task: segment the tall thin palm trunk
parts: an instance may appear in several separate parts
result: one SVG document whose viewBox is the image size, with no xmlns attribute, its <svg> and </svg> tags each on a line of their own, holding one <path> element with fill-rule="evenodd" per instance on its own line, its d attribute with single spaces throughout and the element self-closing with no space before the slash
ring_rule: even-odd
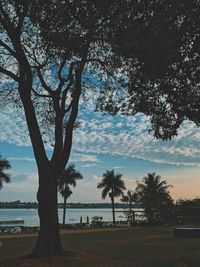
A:
<svg viewBox="0 0 200 267">
<path fill-rule="evenodd" d="M 114 196 L 114 190 L 112 185 L 111 199 L 112 205 L 113 222 L 113 225 L 115 225 L 115 209 Z"/>
<path fill-rule="evenodd" d="M 132 224 L 134 220 L 132 212 L 132 201 L 130 196 L 129 203 L 129 213 L 131 217 L 131 222 Z"/>
<path fill-rule="evenodd" d="M 114 199 L 112 196 L 111 200 L 112 204 L 112 208 L 113 220 L 113 224 L 114 226 L 116 222 L 115 221 L 115 208 Z"/>
<path fill-rule="evenodd" d="M 112 206 L 113 221 L 113 225 L 115 225 L 115 206 L 114 199 L 115 197 L 119 197 L 123 195 L 123 190 L 126 190 L 126 188 L 124 184 L 124 181 L 121 179 L 122 175 L 122 174 L 117 173 L 116 175 L 114 171 L 115 170 L 108 171 L 107 169 L 106 173 L 103 174 L 103 178 L 101 182 L 98 183 L 97 188 L 103 188 L 102 193 L 102 198 L 105 199 L 107 195 L 110 197 Z"/>
<path fill-rule="evenodd" d="M 130 198 L 129 203 L 129 211 L 131 215 L 132 209 L 132 202 Z"/>
<path fill-rule="evenodd" d="M 65 224 L 66 211 L 66 207 L 67 199 L 68 198 L 64 197 L 64 201 L 63 210 L 63 224 Z"/>
<path fill-rule="evenodd" d="M 74 164 L 71 164 L 63 171 L 58 180 L 58 189 L 64 200 L 63 209 L 63 224 L 65 224 L 66 211 L 66 207 L 67 199 L 71 196 L 72 192 L 69 185 L 72 185 L 74 188 L 76 185 L 76 180 L 81 179 L 83 179 L 83 177 L 80 172 L 77 171 Z"/>
</svg>

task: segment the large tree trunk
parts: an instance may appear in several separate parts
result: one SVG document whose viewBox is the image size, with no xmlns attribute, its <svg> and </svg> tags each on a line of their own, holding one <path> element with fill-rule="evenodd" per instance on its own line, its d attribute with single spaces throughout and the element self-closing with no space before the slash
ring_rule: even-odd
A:
<svg viewBox="0 0 200 267">
<path fill-rule="evenodd" d="M 59 229 L 58 213 L 57 202 L 57 182 L 54 176 L 46 174 L 46 175 L 42 174 L 39 178 L 39 188 L 37 196 L 38 202 L 38 212 L 40 220 L 40 228 L 38 238 L 34 249 L 31 254 L 32 257 L 45 257 L 61 255 L 64 253 L 61 243 Z"/>
<path fill-rule="evenodd" d="M 63 210 L 63 224 L 65 224 L 66 210 L 66 205 L 67 199 L 68 198 L 64 197 L 64 201 Z"/>
</svg>

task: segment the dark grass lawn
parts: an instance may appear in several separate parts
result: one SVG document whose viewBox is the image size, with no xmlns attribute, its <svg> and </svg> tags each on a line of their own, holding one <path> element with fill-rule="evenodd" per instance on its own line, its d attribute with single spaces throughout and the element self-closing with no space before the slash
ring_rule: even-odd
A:
<svg viewBox="0 0 200 267">
<path fill-rule="evenodd" d="M 52 266 L 59 267 L 63 266 L 76 267 L 137 267 L 200 267 L 200 239 L 177 239 L 173 237 L 173 232 L 172 227 L 146 227 L 142 228 L 130 228 L 126 230 L 103 232 L 93 232 L 73 233 L 62 235 L 63 244 L 66 250 L 69 251 L 69 256 L 62 258 L 56 258 L 48 260 L 37 260 L 37 261 L 21 258 L 18 257 L 28 254 L 33 246 L 36 239 L 32 237 L 26 238 L 6 239 L 2 239 L 3 245 L 3 250 L 0 255 L 0 266 L 4 267 L 33 266 Z"/>
</svg>

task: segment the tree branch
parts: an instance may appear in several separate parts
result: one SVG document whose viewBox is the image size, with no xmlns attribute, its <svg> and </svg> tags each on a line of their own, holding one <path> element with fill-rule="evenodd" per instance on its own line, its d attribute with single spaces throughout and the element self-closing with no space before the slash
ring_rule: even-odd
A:
<svg viewBox="0 0 200 267">
<path fill-rule="evenodd" d="M 24 1 L 23 4 L 23 11 L 21 11 L 20 6 L 17 10 L 17 14 L 19 15 L 18 28 L 18 29 L 20 32 L 23 25 L 24 19 L 28 10 L 28 1 Z"/>
<path fill-rule="evenodd" d="M 36 68 L 38 75 L 39 78 L 42 86 L 51 96 L 52 94 L 53 91 L 51 89 L 46 83 L 42 74 L 41 75 L 40 67 L 36 67 Z"/>
<path fill-rule="evenodd" d="M 41 94 L 37 92 L 33 87 L 32 90 L 36 96 L 42 97 L 46 98 L 44 97 L 49 98 L 52 96 L 49 95 Z"/>
<path fill-rule="evenodd" d="M 12 25 L 12 24 L 9 17 L 4 10 L 1 3 L 0 4 L 0 21 L 5 28 L 6 28 L 11 25 Z"/>
<path fill-rule="evenodd" d="M 82 58 L 77 67 L 75 71 L 75 91 L 73 95 L 72 106 L 70 107 L 71 109 L 71 113 L 69 118 L 67 127 L 65 135 L 64 145 L 63 152 L 63 162 L 66 163 L 66 155 L 70 155 L 69 154 L 71 150 L 72 142 L 73 131 L 73 127 L 77 117 L 78 113 L 79 100 L 80 98 L 82 88 L 81 81 L 82 74 L 87 60 L 88 51 L 90 43 L 88 42 L 85 48 L 85 50 L 82 56 Z"/>
<path fill-rule="evenodd" d="M 65 114 L 69 112 L 73 105 L 73 100 L 72 100 L 67 108 L 66 110 L 65 108 Z"/>
<path fill-rule="evenodd" d="M 65 104 L 67 92 L 68 92 L 74 81 L 73 79 L 73 75 L 69 83 L 63 92 L 61 103 L 61 110 L 65 113 L 69 111 L 70 109 L 65 110 Z"/>
<path fill-rule="evenodd" d="M 81 78 L 89 82 L 97 88 L 99 89 L 99 86 L 92 81 L 92 80 L 87 77 L 83 77 Z"/>
<path fill-rule="evenodd" d="M 16 52 L 11 49 L 8 45 L 1 40 L 0 41 L 0 46 L 4 47 L 8 52 L 16 58 Z"/>
<path fill-rule="evenodd" d="M 44 145 L 39 127 L 33 102 L 31 98 L 31 94 L 33 79 L 32 71 L 28 60 L 24 50 L 21 43 L 20 38 L 21 33 L 19 31 L 13 24 L 10 20 L 9 16 L 4 10 L 2 6 L 2 1 L 0 1 L 0 23 L 4 28 L 4 29 L 11 41 L 14 48 L 16 52 L 16 56 L 19 66 L 19 71 L 20 75 L 19 77 L 14 74 L 10 71 L 0 67 L 0 72 L 10 77 L 19 83 L 18 91 L 24 108 L 25 115 L 30 136 L 37 164 L 39 167 L 44 168 L 44 165 L 50 163 L 46 155 Z"/>
<path fill-rule="evenodd" d="M 62 81 L 64 84 L 65 80 L 65 78 L 64 80 L 61 74 L 63 69 L 63 67 L 64 67 L 66 62 L 66 58 L 65 58 L 60 65 L 60 67 L 58 71 L 58 77 L 61 83 Z"/>
<path fill-rule="evenodd" d="M 5 69 L 0 66 L 0 72 L 6 75 L 7 76 L 8 76 L 17 82 L 19 82 L 19 77 L 10 71 Z"/>
<path fill-rule="evenodd" d="M 61 74 L 64 67 L 66 63 L 66 57 L 62 62 L 58 71 L 58 77 L 60 81 L 58 88 L 57 87 L 57 91 L 60 95 L 60 93 L 65 82 L 66 82 L 70 79 L 71 79 L 72 72 L 74 63 L 71 64 L 69 69 L 69 73 L 67 79 L 64 79 Z M 66 91 L 66 90 L 67 89 L 63 90 Z"/>
<path fill-rule="evenodd" d="M 68 139 L 70 135 L 71 136 L 73 131 L 73 127 L 77 117 L 78 112 L 78 108 L 79 100 L 81 92 L 81 73 L 83 72 L 76 71 L 75 78 L 76 82 L 75 86 L 76 88 L 76 92 L 74 94 L 73 101 L 72 99 L 71 106 L 71 113 L 69 118 L 67 127 L 66 132 L 64 146 L 64 152 L 67 148 Z M 68 134 L 69 136 L 67 136 Z"/>
<path fill-rule="evenodd" d="M 92 59 L 88 59 L 88 62 L 96 62 L 100 64 L 106 71 L 109 75 L 113 77 L 112 73 L 108 70 L 107 65 L 108 63 L 101 60 L 97 58 L 98 59 L 94 58 Z"/>
</svg>

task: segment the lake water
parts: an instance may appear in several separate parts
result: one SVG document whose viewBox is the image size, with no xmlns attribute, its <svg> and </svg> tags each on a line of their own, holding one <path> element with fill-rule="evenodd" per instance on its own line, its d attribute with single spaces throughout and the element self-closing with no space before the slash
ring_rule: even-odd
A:
<svg viewBox="0 0 200 267">
<path fill-rule="evenodd" d="M 0 209 L 0 221 L 23 219 L 24 221 L 24 226 L 39 226 L 39 220 L 38 216 L 37 209 Z M 78 223 L 80 222 L 80 218 L 82 215 L 83 223 L 86 222 L 87 215 L 89 217 L 90 223 L 93 216 L 102 216 L 104 221 L 112 221 L 112 210 L 110 209 L 67 209 L 66 212 L 66 223 Z M 119 210 L 122 211 L 122 209 L 116 209 L 116 220 L 126 220 L 126 215 L 122 212 L 118 212 Z M 59 208 L 58 212 L 59 216 L 59 222 L 62 223 L 63 210 Z"/>
</svg>

